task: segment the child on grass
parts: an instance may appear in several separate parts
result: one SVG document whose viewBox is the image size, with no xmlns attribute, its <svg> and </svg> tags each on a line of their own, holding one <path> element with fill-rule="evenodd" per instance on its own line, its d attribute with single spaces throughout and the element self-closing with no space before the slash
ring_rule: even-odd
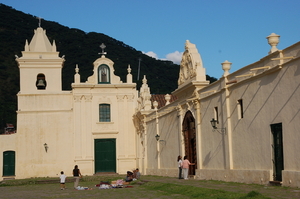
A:
<svg viewBox="0 0 300 199">
<path fill-rule="evenodd" d="M 61 190 L 64 190 L 65 189 L 65 185 L 66 175 L 65 176 L 63 171 L 61 171 L 60 180 L 60 186 Z"/>
</svg>

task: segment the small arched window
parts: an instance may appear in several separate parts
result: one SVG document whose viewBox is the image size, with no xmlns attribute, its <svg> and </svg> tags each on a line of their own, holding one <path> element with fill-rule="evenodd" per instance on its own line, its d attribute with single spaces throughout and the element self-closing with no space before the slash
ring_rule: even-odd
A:
<svg viewBox="0 0 300 199">
<path fill-rule="evenodd" d="M 98 83 L 101 84 L 109 84 L 110 82 L 110 71 L 108 66 L 104 64 L 103 64 L 99 66 L 98 69 Z"/>
<path fill-rule="evenodd" d="M 45 90 L 47 85 L 47 84 L 46 80 L 45 75 L 40 73 L 40 74 L 37 75 L 36 86 L 38 90 Z"/>
</svg>

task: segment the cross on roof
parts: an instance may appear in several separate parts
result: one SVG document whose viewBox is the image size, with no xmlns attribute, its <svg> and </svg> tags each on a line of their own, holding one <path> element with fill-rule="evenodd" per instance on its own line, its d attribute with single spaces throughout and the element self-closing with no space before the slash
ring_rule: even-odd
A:
<svg viewBox="0 0 300 199">
<path fill-rule="evenodd" d="M 97 54 L 101 54 L 104 55 L 108 53 L 106 52 L 104 52 L 104 50 L 106 47 L 103 42 L 100 46 L 100 47 L 102 50 L 103 51 Z"/>
<path fill-rule="evenodd" d="M 39 24 L 38 22 L 39 27 L 41 27 L 41 19 L 43 18 L 39 17 L 35 17 L 39 20 Z"/>
</svg>

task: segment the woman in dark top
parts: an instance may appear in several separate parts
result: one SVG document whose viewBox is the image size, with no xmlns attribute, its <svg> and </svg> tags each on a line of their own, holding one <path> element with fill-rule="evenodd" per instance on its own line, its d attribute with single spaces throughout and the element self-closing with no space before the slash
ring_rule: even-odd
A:
<svg viewBox="0 0 300 199">
<path fill-rule="evenodd" d="M 79 178 L 82 176 L 80 170 L 78 169 L 78 165 L 75 165 L 75 166 L 73 170 L 73 175 L 75 180 L 74 183 L 74 188 L 76 189 L 78 186 L 79 182 Z"/>
</svg>

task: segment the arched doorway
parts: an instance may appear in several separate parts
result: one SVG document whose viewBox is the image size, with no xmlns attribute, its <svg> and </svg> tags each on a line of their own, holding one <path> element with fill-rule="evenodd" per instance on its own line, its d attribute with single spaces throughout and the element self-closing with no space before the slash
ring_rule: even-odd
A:
<svg viewBox="0 0 300 199">
<path fill-rule="evenodd" d="M 187 112 L 186 112 L 182 125 L 184 139 L 185 149 L 185 155 L 189 156 L 188 157 L 188 159 L 191 163 L 195 163 L 195 165 L 190 165 L 189 170 L 189 175 L 195 175 L 195 171 L 197 168 L 197 160 L 196 141 L 196 137 L 195 120 L 190 110 Z"/>
</svg>

